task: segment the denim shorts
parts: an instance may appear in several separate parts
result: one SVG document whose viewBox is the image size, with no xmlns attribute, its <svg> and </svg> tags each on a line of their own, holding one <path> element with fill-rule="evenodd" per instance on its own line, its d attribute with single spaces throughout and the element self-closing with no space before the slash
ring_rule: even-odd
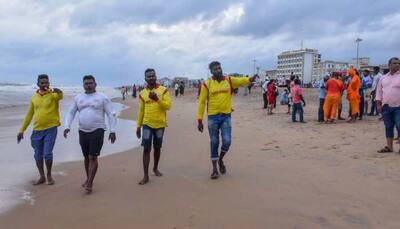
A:
<svg viewBox="0 0 400 229">
<path fill-rule="evenodd" d="M 57 133 L 57 127 L 52 127 L 52 128 L 36 131 L 38 130 L 34 130 L 32 131 L 31 140 L 31 146 L 33 147 L 34 151 L 34 157 L 36 161 L 40 161 L 44 159 L 47 160 L 52 160 L 53 158 L 53 149 L 56 141 Z"/>
<path fill-rule="evenodd" d="M 399 136 L 400 126 L 400 107 L 389 107 L 389 106 L 385 104 L 383 107 L 382 112 L 382 116 L 384 121 L 386 136 L 386 138 L 394 138 L 394 128 L 396 127 Z"/>
<path fill-rule="evenodd" d="M 142 141 L 141 145 L 143 146 L 145 150 L 150 150 L 153 143 L 153 147 L 157 149 L 162 147 L 164 131 L 165 131 L 165 128 L 157 128 L 157 129 L 149 127 L 150 126 L 144 125 L 143 124 L 142 135 Z"/>
</svg>

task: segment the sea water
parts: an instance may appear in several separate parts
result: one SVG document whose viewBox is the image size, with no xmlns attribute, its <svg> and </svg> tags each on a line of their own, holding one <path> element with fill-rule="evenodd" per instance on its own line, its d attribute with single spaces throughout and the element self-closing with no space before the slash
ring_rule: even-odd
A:
<svg viewBox="0 0 400 229">
<path fill-rule="evenodd" d="M 30 144 L 31 125 L 25 133 L 24 139 L 17 145 L 16 138 L 20 126 L 27 111 L 30 97 L 38 89 L 34 86 L 12 85 L 0 85 L 0 214 L 20 203 L 34 204 L 35 200 L 31 193 L 25 189 L 30 180 L 37 179 L 38 175 L 33 156 L 33 150 Z M 57 169 L 57 164 L 63 162 L 81 160 L 83 159 L 78 139 L 77 114 L 67 140 L 63 138 L 63 126 L 58 128 L 58 134 L 56 144 L 53 150 L 55 166 L 53 166 L 54 175 L 61 176 L 69 176 L 65 171 L 61 171 Z M 117 128 L 116 127 L 117 140 L 115 144 L 111 144 L 108 140 L 108 132 L 106 132 L 104 144 L 101 154 L 103 156 L 123 151 L 139 146 L 139 140 L 135 137 L 136 123 L 133 121 L 118 119 Z M 60 103 L 61 122 L 64 124 L 65 116 L 68 111 L 74 96 L 83 92 L 83 87 L 59 87 L 64 93 L 64 98 Z M 118 97 L 120 92 L 110 87 L 99 87 L 98 91 L 106 94 L 111 98 Z M 122 104 L 113 103 L 114 110 L 118 113 L 124 108 Z"/>
</svg>

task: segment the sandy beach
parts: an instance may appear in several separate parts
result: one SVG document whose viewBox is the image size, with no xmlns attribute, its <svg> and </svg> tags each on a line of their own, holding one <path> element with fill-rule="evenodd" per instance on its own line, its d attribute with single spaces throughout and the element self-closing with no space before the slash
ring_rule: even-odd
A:
<svg viewBox="0 0 400 229">
<path fill-rule="evenodd" d="M 64 176 L 55 176 L 56 184 L 52 186 L 29 187 L 35 198 L 35 204 L 23 204 L 0 216 L 0 227 L 6 229 L 28 228 L 32 229 L 47 228 L 53 229 L 108 228 L 200 228 L 297 228 L 400 228 L 400 184 L 400 157 L 399 153 L 383 154 L 375 153 L 385 144 L 383 123 L 375 117 L 366 117 L 364 121 L 353 124 L 341 123 L 325 125 L 316 123 L 318 97 L 316 89 L 305 89 L 307 105 L 305 109 L 306 124 L 291 123 L 285 107 L 278 105 L 274 115 L 268 116 L 262 108 L 261 90 L 257 89 L 251 95 L 243 96 L 243 90 L 234 96 L 232 117 L 233 133 L 232 146 L 226 158 L 228 173 L 217 180 L 210 180 L 211 165 L 209 157 L 209 139 L 207 130 L 202 134 L 197 131 L 195 115 L 197 108 L 196 95 L 190 90 L 184 97 L 174 98 L 172 110 L 168 114 L 168 127 L 165 133 L 160 164 L 160 169 L 164 174 L 162 178 L 151 176 L 150 183 L 141 187 L 137 183 L 142 177 L 142 149 L 138 148 L 101 158 L 92 194 L 87 195 L 80 186 L 84 179 L 83 162 L 71 162 L 56 166 L 55 171 L 64 171 Z M 122 118 L 135 120 L 137 102 L 130 98 L 125 101 L 119 101 L 130 107 L 121 113 Z"/>
</svg>

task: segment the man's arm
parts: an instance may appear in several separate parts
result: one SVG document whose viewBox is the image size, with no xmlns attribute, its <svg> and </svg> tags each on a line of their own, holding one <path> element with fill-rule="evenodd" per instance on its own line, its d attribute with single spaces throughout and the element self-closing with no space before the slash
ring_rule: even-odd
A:
<svg viewBox="0 0 400 229">
<path fill-rule="evenodd" d="M 54 98 L 55 98 L 56 101 L 62 100 L 63 98 L 63 93 L 60 89 L 56 88 L 53 88 L 53 93 L 52 93 Z"/>
<path fill-rule="evenodd" d="M 247 85 L 254 81 L 255 78 L 253 76 L 252 78 L 246 77 L 230 77 L 231 84 L 233 89 L 239 88 L 239 87 Z"/>
<path fill-rule="evenodd" d="M 17 136 L 17 142 L 19 143 L 23 138 L 23 134 L 31 122 L 32 119 L 34 114 L 34 106 L 32 101 L 31 99 L 30 104 L 28 110 L 28 111 L 20 128 L 19 132 Z"/>
<path fill-rule="evenodd" d="M 201 133 L 203 130 L 203 124 L 202 122 L 205 109 L 206 103 L 208 96 L 209 91 L 205 83 L 201 87 L 200 92 L 198 104 L 197 121 L 198 119 L 198 129 Z"/>
<path fill-rule="evenodd" d="M 141 129 L 143 122 L 145 106 L 144 105 L 144 101 L 141 95 L 139 93 L 139 96 L 138 101 L 139 99 L 138 106 L 137 123 L 137 127 L 136 134 L 139 139 L 141 136 Z"/>
<path fill-rule="evenodd" d="M 104 100 L 104 106 L 105 112 L 107 115 L 110 129 L 109 138 L 112 144 L 116 141 L 116 133 L 115 135 L 117 121 L 116 114 L 113 109 L 112 107 L 112 103 L 108 97 L 107 96 Z"/>
<path fill-rule="evenodd" d="M 375 99 L 377 104 L 377 109 L 379 113 L 382 113 L 382 107 L 383 93 L 382 78 L 378 81 L 378 83 L 376 89 L 376 95 Z"/>
<path fill-rule="evenodd" d="M 75 99 L 74 100 L 67 114 L 65 121 L 65 125 L 64 134 L 64 138 L 67 138 L 67 136 L 70 131 L 72 122 L 73 122 L 75 116 L 77 111 L 78 111 L 77 103 Z"/>
<path fill-rule="evenodd" d="M 160 105 L 163 110 L 169 110 L 171 108 L 172 104 L 172 102 L 168 89 L 166 89 L 164 93 L 161 98 L 161 99 L 158 100 L 159 105 Z"/>
</svg>

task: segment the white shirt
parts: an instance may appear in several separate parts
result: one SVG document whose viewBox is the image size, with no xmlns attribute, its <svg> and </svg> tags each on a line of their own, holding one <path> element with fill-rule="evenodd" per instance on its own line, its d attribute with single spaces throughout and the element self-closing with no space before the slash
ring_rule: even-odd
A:
<svg viewBox="0 0 400 229">
<path fill-rule="evenodd" d="M 77 111 L 79 111 L 79 130 L 86 132 L 92 132 L 100 128 L 106 130 L 105 118 L 105 114 L 107 114 L 111 134 L 115 132 L 116 120 L 116 115 L 112 108 L 112 103 L 108 97 L 102 93 L 96 92 L 89 94 L 84 93 L 76 96 L 72 105 L 67 115 L 66 120 L 65 128 L 70 129 L 73 120 Z"/>
<path fill-rule="evenodd" d="M 262 86 L 263 92 L 266 93 L 268 92 L 268 87 L 267 86 L 269 81 L 265 81 L 263 85 Z"/>
<path fill-rule="evenodd" d="M 176 91 L 177 90 L 179 89 L 179 85 L 177 84 L 176 83 L 174 87 Z"/>
<path fill-rule="evenodd" d="M 382 76 L 382 75 L 380 72 L 376 75 L 375 76 L 373 81 L 372 90 L 376 90 L 377 86 L 379 81 Z"/>
</svg>

